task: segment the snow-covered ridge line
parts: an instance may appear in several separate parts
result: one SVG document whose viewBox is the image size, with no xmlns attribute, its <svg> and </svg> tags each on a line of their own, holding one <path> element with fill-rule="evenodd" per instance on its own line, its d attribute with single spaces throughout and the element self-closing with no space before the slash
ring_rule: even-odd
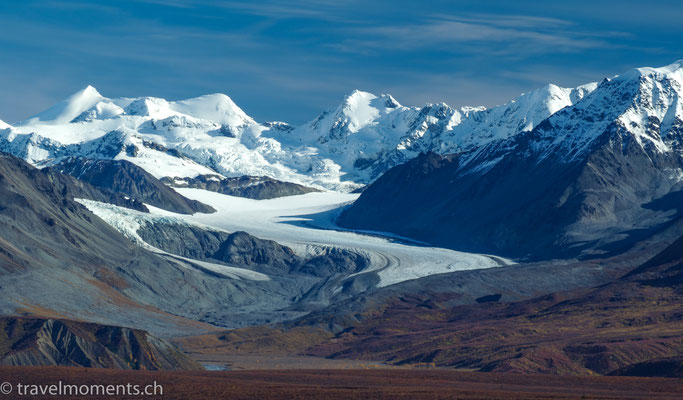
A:
<svg viewBox="0 0 683 400">
<path fill-rule="evenodd" d="M 269 176 L 275 179 L 331 190 L 349 191 L 374 180 L 386 170 L 423 152 L 432 151 L 442 154 L 466 152 L 531 131 L 552 116 L 565 115 L 567 109 L 580 110 L 598 101 L 593 93 L 606 90 L 605 82 L 620 83 L 627 92 L 610 94 L 629 96 L 628 87 L 634 82 L 648 81 L 655 82 L 643 90 L 660 91 L 664 81 L 682 85 L 681 60 L 666 67 L 637 69 L 598 84 L 593 83 L 570 89 L 550 84 L 496 107 L 464 107 L 455 109 L 443 103 L 429 104 L 422 107 L 405 107 L 390 95 L 377 95 L 356 90 L 349 94 L 338 107 L 327 110 L 306 124 L 294 126 L 284 123 L 259 123 L 245 113 L 225 94 L 213 94 L 180 101 L 172 101 L 151 97 L 109 99 L 90 85 L 49 109 L 13 126 L 0 125 L 0 150 L 8 151 L 38 165 L 50 165 L 67 156 L 125 159 L 137 164 L 156 176 L 192 177 L 201 174 Z M 662 105 L 659 97 L 650 99 L 657 109 L 648 114 L 622 112 L 622 124 L 645 126 L 642 119 L 656 116 L 662 124 L 675 125 L 682 102 L 675 102 L 669 90 Z M 580 132 L 573 128 L 571 136 L 552 138 L 553 142 L 568 141 L 577 152 L 591 141 L 590 126 L 584 126 Z M 655 144 L 663 151 L 668 148 L 655 140 Z M 637 138 L 648 141 L 647 134 L 641 133 Z M 574 116 L 561 117 L 571 121 Z"/>
</svg>

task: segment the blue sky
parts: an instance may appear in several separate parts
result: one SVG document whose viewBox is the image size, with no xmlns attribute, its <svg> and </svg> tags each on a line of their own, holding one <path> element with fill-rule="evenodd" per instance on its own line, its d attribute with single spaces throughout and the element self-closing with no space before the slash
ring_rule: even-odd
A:
<svg viewBox="0 0 683 400">
<path fill-rule="evenodd" d="M 393 94 L 404 106 L 443 101 L 453 106 L 498 104 L 550 82 L 569 87 L 611 76 L 637 66 L 663 66 L 683 57 L 683 7 L 679 1 L 605 1 L 601 0 L 547 1 L 342 1 L 202 1 L 171 0 L 125 1 L 40 1 L 0 2 L 0 119 L 12 123 L 39 112 L 90 83 L 107 97 L 157 96 L 175 100 L 216 92 L 226 93 L 249 114 L 260 121 L 279 120 L 300 124 L 337 103 L 354 89 Z"/>
</svg>

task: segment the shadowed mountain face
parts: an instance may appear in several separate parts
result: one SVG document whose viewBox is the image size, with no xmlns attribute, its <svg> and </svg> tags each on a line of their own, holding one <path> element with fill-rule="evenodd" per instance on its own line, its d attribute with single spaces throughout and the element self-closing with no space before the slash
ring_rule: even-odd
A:
<svg viewBox="0 0 683 400">
<path fill-rule="evenodd" d="M 287 273 L 298 262 L 298 258 L 292 250 L 273 241 L 260 239 L 252 236 L 245 232 L 235 232 L 227 237 L 220 245 L 213 257 L 217 259 L 231 264 L 248 266 L 264 272 L 272 272 Z"/>
<path fill-rule="evenodd" d="M 69 196 L 75 189 L 54 184 L 54 173 L 46 173 L 13 156 L 0 155 L 0 315 L 26 314 L 52 318 L 79 319 L 111 325 L 133 326 L 158 334 L 169 335 L 207 330 L 215 328 L 197 320 L 224 326 L 241 326 L 269 321 L 275 316 L 290 315 L 285 312 L 273 314 L 312 285 L 312 279 L 305 277 L 278 280 L 267 278 L 237 277 L 222 270 L 212 271 L 194 262 L 155 254 L 136 245 Z M 61 185 L 68 185 L 71 179 L 64 179 Z"/>
<path fill-rule="evenodd" d="M 140 224 L 137 233 L 142 239 L 146 243 L 154 247 L 173 254 L 198 260 L 204 260 L 213 257 L 214 254 L 229 235 L 229 233 L 217 230 L 203 229 L 201 227 L 171 223 L 158 222 Z"/>
<path fill-rule="evenodd" d="M 115 192 L 105 188 L 99 188 L 72 176 L 63 174 L 46 167 L 43 171 L 56 188 L 67 197 L 71 199 L 87 199 L 105 203 L 113 204 L 118 206 L 144 212 L 149 212 L 149 210 L 142 201 L 119 192 Z"/>
<path fill-rule="evenodd" d="M 456 249 L 538 259 L 619 254 L 635 243 L 663 229 L 670 223 L 681 217 L 680 210 L 671 197 L 679 198 L 683 185 L 681 178 L 683 169 L 683 114 L 679 106 L 683 92 L 681 63 L 662 69 L 640 69 L 600 83 L 595 90 L 577 102 L 553 114 L 529 131 L 491 142 L 475 149 L 447 156 L 428 153 L 390 170 L 367 188 L 360 197 L 338 220 L 341 225 L 351 228 L 387 231 Z"/>
<path fill-rule="evenodd" d="M 200 175 L 193 178 L 173 178 L 165 177 L 161 179 L 162 182 L 173 187 L 182 188 L 198 188 L 232 196 L 248 198 L 260 200 L 299 195 L 314 192 L 319 192 L 320 190 L 289 182 L 285 182 L 266 177 L 247 176 L 228 178 L 215 175 Z"/>
<path fill-rule="evenodd" d="M 625 276 L 624 279 L 633 280 L 638 280 L 653 286 L 657 286 L 668 287 L 666 286 L 681 288 L 683 285 L 683 237 L 681 237 L 664 250 L 648 261 Z"/>
<path fill-rule="evenodd" d="M 323 278 L 327 278 L 333 275 L 358 272 L 365 268 L 369 262 L 366 257 L 348 250 L 332 248 L 320 248 L 316 255 L 298 256 L 292 249 L 274 241 L 261 239 L 242 231 L 230 233 L 181 224 L 157 222 L 142 225 L 137 232 L 146 243 L 175 255 L 201 260 L 218 261 L 269 274 L 286 275 L 291 273 L 308 275 Z"/>
<path fill-rule="evenodd" d="M 64 320 L 5 317 L 0 320 L 0 365 L 13 366 L 27 366 L 54 365 L 99 368 L 157 370 L 201 370 L 202 367 L 181 354 L 176 348 L 167 342 L 140 330 Z"/>
<path fill-rule="evenodd" d="M 357 272 L 365 268 L 369 262 L 366 258 L 356 253 L 342 249 L 328 248 L 322 249 L 318 255 L 304 257 L 296 255 L 291 248 L 281 245 L 276 242 L 257 238 L 245 232 L 235 232 L 227 237 L 212 258 L 233 264 L 252 268 L 258 271 L 273 273 L 285 273 L 296 272 L 323 278 L 338 274 L 345 274 Z"/>
<path fill-rule="evenodd" d="M 494 167 L 482 174 L 472 172 L 473 162 L 466 155 L 440 156 L 433 153 L 423 154 L 403 165 L 393 168 L 366 189 L 357 201 L 340 216 L 338 223 L 345 227 L 393 232 L 437 245 L 462 250 L 498 254 L 534 260 L 582 256 L 613 255 L 627 250 L 635 243 L 664 229 L 681 216 L 681 210 L 664 196 L 680 192 L 681 182 L 671 179 L 671 171 L 683 169 L 683 159 L 677 154 L 644 151 L 634 140 L 608 134 L 584 160 L 566 163 L 551 155 L 543 159 L 527 156 L 534 148 L 533 132 L 516 137 L 510 146 L 515 150 L 485 159 L 503 157 Z"/>
<path fill-rule="evenodd" d="M 70 186 L 75 180 L 49 173 L 45 173 L 12 156 L 0 155 L 0 219 L 3 228 L 0 250 L 4 257 L 1 267 L 5 270 L 24 270 L 31 266 L 54 265 L 61 263 L 68 265 L 89 265 L 94 266 L 106 264 L 105 259 L 114 264 L 122 263 L 136 252 L 136 247 L 105 223 L 70 198 L 69 194 L 80 193 L 80 188 Z"/>
<path fill-rule="evenodd" d="M 108 193 L 116 193 L 127 196 L 140 202 L 170 211 L 185 214 L 192 214 L 196 212 L 208 213 L 215 212 L 213 208 L 197 201 L 188 199 L 177 193 L 140 167 L 128 161 L 122 160 L 99 160 L 80 158 L 69 158 L 47 169 L 48 170 L 70 175 L 88 183 Z"/>
</svg>

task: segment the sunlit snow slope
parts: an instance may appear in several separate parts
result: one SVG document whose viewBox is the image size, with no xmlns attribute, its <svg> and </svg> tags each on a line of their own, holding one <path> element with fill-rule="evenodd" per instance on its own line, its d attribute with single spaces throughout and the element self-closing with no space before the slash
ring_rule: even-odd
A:
<svg viewBox="0 0 683 400">
<path fill-rule="evenodd" d="M 489 109 L 469 107 L 454 109 L 442 103 L 420 107 L 404 107 L 390 95 L 379 96 L 357 90 L 346 96 L 340 105 L 324 112 L 308 123 L 295 127 L 282 122 L 259 123 L 250 117 L 225 94 L 212 94 L 179 102 L 150 97 L 109 99 L 90 85 L 45 111 L 11 126 L 0 122 L 0 150 L 14 154 L 38 166 L 50 165 L 70 156 L 129 160 L 158 177 L 192 177 L 202 174 L 269 176 L 273 178 L 331 190 L 349 191 L 373 180 L 386 170 L 424 151 L 447 153 L 467 150 L 529 130 L 554 113 L 580 100 L 596 86 L 591 84 L 574 89 L 566 89 L 551 85 L 523 95 L 509 103 Z"/>
</svg>

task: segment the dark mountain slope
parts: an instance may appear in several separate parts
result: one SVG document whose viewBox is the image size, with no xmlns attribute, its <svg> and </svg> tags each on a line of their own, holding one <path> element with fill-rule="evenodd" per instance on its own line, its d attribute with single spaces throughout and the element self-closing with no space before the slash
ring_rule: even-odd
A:
<svg viewBox="0 0 683 400">
<path fill-rule="evenodd" d="M 297 255 L 293 250 L 274 241 L 261 239 L 242 231 L 230 233 L 177 223 L 156 222 L 142 224 L 137 232 L 145 242 L 157 248 L 173 254 L 198 260 L 217 261 L 269 274 L 279 275 L 304 274 L 322 278 L 327 278 L 333 275 L 357 272 L 368 266 L 369 260 L 359 253 L 344 249 L 328 248 L 320 248 L 318 254 L 305 257 Z"/>
<path fill-rule="evenodd" d="M 181 354 L 177 349 L 167 342 L 140 330 L 111 326 L 64 320 L 4 317 L 0 319 L 0 365 L 15 366 L 29 366 L 52 365 L 123 369 L 166 370 L 201 370 L 202 367 Z"/>
<path fill-rule="evenodd" d="M 69 175 L 63 174 L 51 169 L 45 169 L 43 170 L 49 178 L 52 183 L 65 195 L 71 199 L 87 199 L 111 204 L 144 212 L 149 212 L 149 210 L 142 201 L 138 200 L 120 192 L 114 192 L 104 188 L 98 188 L 86 182 Z"/>
<path fill-rule="evenodd" d="M 285 182 L 266 177 L 248 176 L 225 178 L 215 175 L 202 175 L 192 178 L 177 178 L 165 177 L 160 180 L 173 187 L 184 188 L 198 188 L 237 197 L 242 197 L 261 200 L 298 195 L 314 192 L 318 192 L 321 190 L 289 182 Z"/>
<path fill-rule="evenodd" d="M 208 213 L 216 211 L 212 208 L 195 200 L 187 199 L 138 166 L 125 160 L 115 160 L 75 158 L 68 158 L 46 170 L 55 171 L 73 176 L 109 193 L 118 193 L 159 208 L 178 213 L 189 214 L 197 212 Z"/>
<path fill-rule="evenodd" d="M 202 331 L 212 328 L 196 320 L 230 326 L 239 326 L 272 318 L 273 310 L 282 308 L 311 284 L 310 279 L 286 280 L 257 280 L 237 278 L 232 275 L 209 270 L 192 262 L 154 254 L 134 244 L 68 195 L 75 189 L 54 184 L 50 175 L 13 156 L 0 155 L 0 315 L 28 314 L 52 318 L 77 319 L 112 325 L 133 326 L 163 335 Z M 68 185 L 68 179 L 60 184 Z"/>
<path fill-rule="evenodd" d="M 679 287 L 683 284 L 683 237 L 681 237 L 660 253 L 647 262 L 629 273 L 622 279 L 635 280 L 652 285 Z"/>
<path fill-rule="evenodd" d="M 679 173 L 683 168 L 683 156 L 680 150 L 683 125 L 677 106 L 681 84 L 667 75 L 639 71 L 617 79 L 603 81 L 596 90 L 574 105 L 557 112 L 534 129 L 465 153 L 449 156 L 425 154 L 390 170 L 367 188 L 356 202 L 341 215 L 338 222 L 343 227 L 392 232 L 454 249 L 498 254 L 521 258 L 540 259 L 619 254 L 640 240 L 662 230 L 681 217 L 681 210 L 670 197 L 683 189 Z M 636 121 L 634 115 L 642 119 L 642 124 Z"/>
</svg>

